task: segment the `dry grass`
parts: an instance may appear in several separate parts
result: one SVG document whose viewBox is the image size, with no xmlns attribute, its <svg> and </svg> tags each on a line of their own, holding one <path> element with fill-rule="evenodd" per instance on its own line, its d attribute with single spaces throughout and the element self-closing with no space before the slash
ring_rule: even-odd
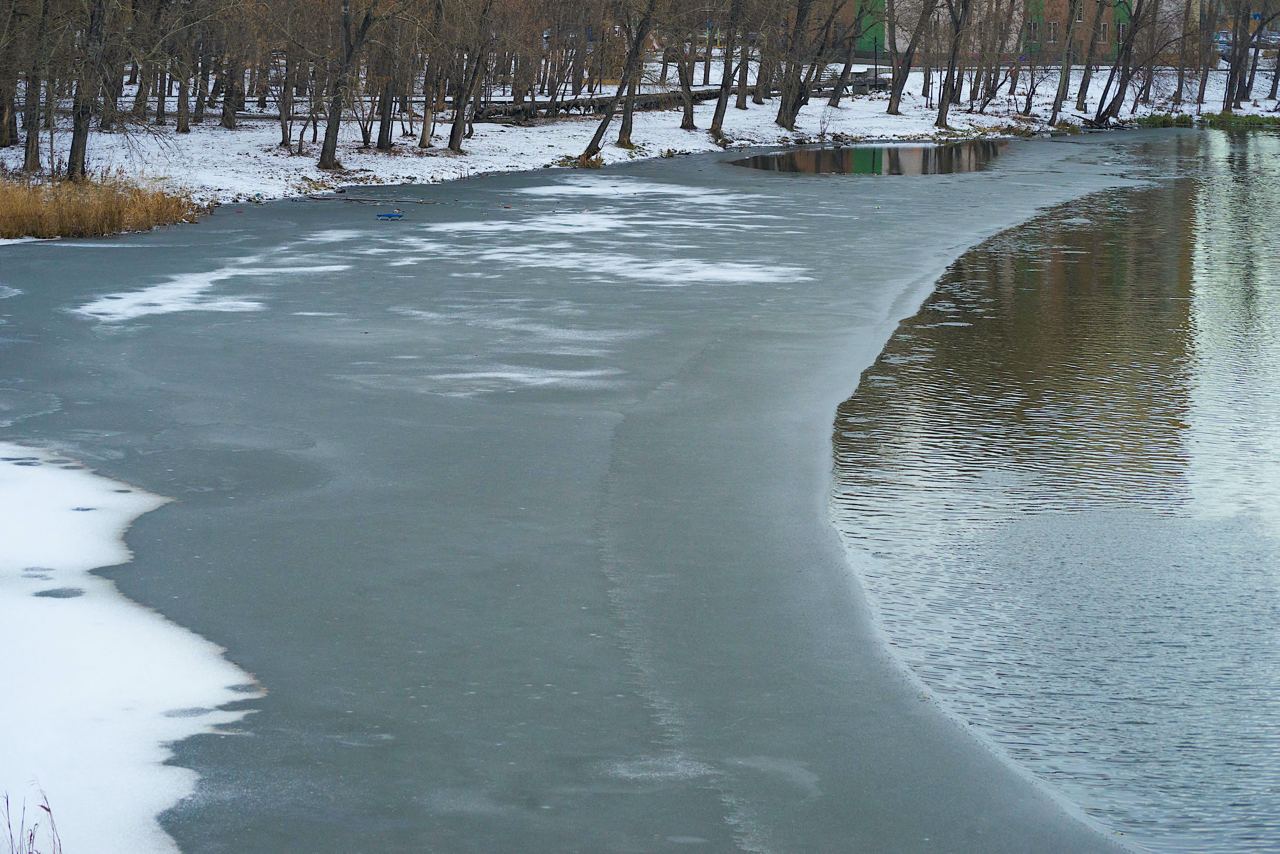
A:
<svg viewBox="0 0 1280 854">
<path fill-rule="evenodd" d="M 158 226 L 181 222 L 194 222 L 203 211 L 188 196 L 143 187 L 119 177 L 103 176 L 84 182 L 31 180 L 0 175 L 0 238 L 39 237 L 86 237 L 149 230 Z"/>
<path fill-rule="evenodd" d="M 63 854 L 62 844 L 47 797 L 42 791 L 40 803 L 32 814 L 28 814 L 25 801 L 16 815 L 7 793 L 0 799 L 0 823 L 6 838 L 0 841 L 0 845 L 7 841 L 9 854 Z"/>
</svg>

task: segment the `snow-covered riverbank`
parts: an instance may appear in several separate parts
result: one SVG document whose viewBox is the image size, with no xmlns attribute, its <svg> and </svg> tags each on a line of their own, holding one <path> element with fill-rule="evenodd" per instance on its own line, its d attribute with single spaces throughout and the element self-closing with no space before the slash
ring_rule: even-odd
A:
<svg viewBox="0 0 1280 854">
<path fill-rule="evenodd" d="M 195 772 L 164 764 L 171 754 L 167 745 L 239 719 L 244 714 L 217 708 L 253 696 L 251 677 L 225 660 L 219 648 L 147 609 L 125 600 L 111 582 L 90 572 L 131 560 L 122 535 L 135 518 L 164 504 L 165 500 L 93 473 L 74 461 L 45 451 L 0 441 L 0 645 L 7 653 L 8 700 L 0 705 L 0 792 L 8 797 L 11 826 L 39 824 L 36 850 L 54 850 L 49 819 L 38 805 L 48 803 L 65 851 L 126 852 L 177 850 L 155 819 L 159 813 L 195 790 Z"/>
<path fill-rule="evenodd" d="M 444 149 L 446 127 L 438 128 L 435 148 L 418 149 L 415 136 L 401 136 L 390 154 L 360 147 L 359 125 L 351 121 L 343 127 L 339 156 L 347 171 L 332 174 L 316 168 L 318 145 L 307 141 L 301 155 L 279 148 L 279 125 L 272 119 L 246 119 L 237 130 L 222 129 L 212 117 L 185 135 L 176 135 L 170 126 L 126 133 L 95 133 L 89 142 L 92 168 L 158 180 L 162 185 L 191 191 L 200 201 L 221 203 L 286 197 L 352 184 L 394 184 L 439 182 L 487 173 L 547 168 L 582 152 L 596 127 L 595 117 L 569 117 L 525 126 L 479 123 L 462 156 Z M 1014 96 L 998 99 L 982 115 L 955 108 L 950 115 L 951 132 L 935 129 L 936 110 L 918 96 L 922 82 L 918 72 L 910 82 L 900 116 L 885 114 L 887 96 L 882 94 L 846 99 L 839 108 L 828 107 L 825 98 L 816 99 L 802 109 L 794 134 L 775 125 L 776 101 L 728 112 L 724 130 L 734 146 L 786 145 L 834 140 L 941 140 L 962 136 L 1045 132 L 1056 82 L 1052 74 L 1039 83 L 1031 117 L 1017 115 L 1025 99 L 1025 83 Z M 712 151 L 719 147 L 707 132 L 715 102 L 695 106 L 698 131 L 680 130 L 680 110 L 636 113 L 633 138 L 639 147 L 630 151 L 608 143 L 601 154 L 606 164 L 666 155 Z M 1152 104 L 1139 106 L 1136 115 L 1170 112 L 1176 73 L 1168 68 L 1155 84 Z M 1204 110 L 1213 113 L 1220 107 L 1226 71 L 1211 73 Z M 0 165 L 13 169 L 21 163 L 21 148 L 0 149 Z M 1090 93 L 1090 107 L 1097 105 L 1107 75 L 1095 74 Z M 1276 108 L 1275 101 L 1257 100 L 1246 111 L 1266 113 Z M 53 147 L 63 158 L 70 134 L 56 133 Z M 1270 83 L 1270 74 L 1259 72 L 1255 92 L 1265 95 Z M 1061 120 L 1078 125 L 1084 117 L 1067 108 Z M 1195 113 L 1195 103 L 1187 102 L 1183 111 Z M 616 138 L 616 126 L 606 139 Z M 1187 86 L 1194 96 L 1194 79 Z"/>
</svg>

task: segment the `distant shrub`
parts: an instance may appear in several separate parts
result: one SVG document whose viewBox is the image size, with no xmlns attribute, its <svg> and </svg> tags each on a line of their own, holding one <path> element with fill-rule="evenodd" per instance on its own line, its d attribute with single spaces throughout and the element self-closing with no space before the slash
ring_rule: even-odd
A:
<svg viewBox="0 0 1280 854">
<path fill-rule="evenodd" d="M 600 169 L 604 164 L 604 160 L 600 155 L 584 160 L 582 157 L 573 155 L 564 155 L 553 162 L 555 166 L 567 168 L 579 168 Z"/>
<path fill-rule="evenodd" d="M 1035 128 L 1026 124 L 1022 124 L 1014 122 L 1007 123 L 990 126 L 984 129 L 989 133 L 1004 136 L 1009 136 L 1023 138 L 1030 138 L 1036 136 L 1037 132 Z"/>
<path fill-rule="evenodd" d="M 32 179 L 0 175 L 0 238 L 35 237 L 39 238 L 100 236 L 124 232 L 149 230 L 158 226 L 181 222 L 194 222 L 203 211 L 186 194 L 143 187 L 118 177 L 102 176 L 95 180 L 80 182 Z"/>
<path fill-rule="evenodd" d="M 1201 121 L 1204 127 L 1229 130 L 1280 129 L 1280 116 L 1268 116 L 1245 114 L 1223 113 L 1208 113 L 1201 116 Z"/>
<path fill-rule="evenodd" d="M 1133 122 L 1136 126 L 1147 128 L 1170 128 L 1175 127 L 1186 128 L 1193 127 L 1195 123 L 1193 117 L 1187 114 L 1174 114 L 1165 113 L 1161 114 L 1153 114 L 1136 118 Z"/>
</svg>

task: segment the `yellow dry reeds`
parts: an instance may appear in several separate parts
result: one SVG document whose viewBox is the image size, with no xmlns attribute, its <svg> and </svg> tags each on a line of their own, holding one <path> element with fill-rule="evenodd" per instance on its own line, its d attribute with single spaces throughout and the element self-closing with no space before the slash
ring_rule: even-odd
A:
<svg viewBox="0 0 1280 854">
<path fill-rule="evenodd" d="M 187 196 L 167 191 L 143 187 L 119 177 L 103 176 L 95 180 L 80 182 L 29 180 L 18 177 L 0 176 L 0 238 L 38 237 L 87 237 L 148 230 L 161 225 L 195 221 L 202 210 Z"/>
</svg>

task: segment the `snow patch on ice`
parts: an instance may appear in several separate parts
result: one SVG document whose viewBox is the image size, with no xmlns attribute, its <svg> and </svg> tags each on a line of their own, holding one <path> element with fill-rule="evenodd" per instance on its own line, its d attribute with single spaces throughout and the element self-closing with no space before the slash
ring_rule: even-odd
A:
<svg viewBox="0 0 1280 854">
<path fill-rule="evenodd" d="M 733 193 L 711 188 L 703 188 L 617 176 L 570 176 L 562 181 L 552 184 L 519 189 L 517 193 L 545 197 L 582 197 L 651 200 L 653 196 L 673 196 L 682 200 L 713 204 L 740 203 L 750 198 L 748 194 Z"/>
<path fill-rule="evenodd" d="M 108 323 L 119 323 L 147 316 L 189 311 L 234 312 L 260 311 L 263 307 L 261 302 L 244 297 L 228 296 L 209 296 L 208 292 L 220 282 L 237 277 L 266 277 L 343 271 L 351 268 L 346 264 L 274 267 L 248 266 L 260 262 L 261 256 L 254 256 L 215 270 L 175 275 L 162 283 L 139 290 L 108 294 L 77 308 L 75 312 Z"/>
<path fill-rule="evenodd" d="M 111 582 L 90 573 L 93 568 L 126 563 L 131 557 L 122 535 L 135 518 L 164 504 L 166 500 L 108 479 L 46 451 L 0 442 L 0 614 L 0 646 L 6 653 L 6 699 L 0 705 L 0 787 L 18 810 L 25 801 L 29 815 L 46 794 L 66 850 L 112 854 L 178 850 L 156 821 L 159 814 L 193 793 L 196 776 L 191 770 L 163 764 L 171 757 L 168 744 L 243 718 L 243 713 L 218 708 L 257 695 L 234 689 L 253 680 L 223 658 L 222 649 L 122 597 Z"/>
<path fill-rule="evenodd" d="M 302 238 L 304 242 L 341 242 L 359 239 L 366 234 L 358 230 L 350 229 L 329 229 L 313 233 Z"/>
<path fill-rule="evenodd" d="M 477 249 L 472 256 L 477 263 L 496 263 L 545 269 L 558 269 L 594 274 L 601 280 L 620 280 L 638 281 L 650 286 L 681 287 L 698 284 L 724 285 L 741 284 L 761 284 L 809 280 L 807 272 L 801 267 L 744 262 L 707 261 L 691 258 L 653 259 L 619 252 L 599 253 L 585 252 L 542 246 L 536 254 L 526 247 L 493 246 Z"/>
<path fill-rule="evenodd" d="M 19 289 L 4 285 L 0 285 L 0 299 L 7 299 L 21 295 L 24 292 Z"/>
<path fill-rule="evenodd" d="M 450 233 L 515 233 L 570 234 L 598 233 L 623 230 L 629 222 L 626 218 L 595 211 L 557 212 L 525 220 L 494 220 L 448 223 L 439 223 L 429 227 L 433 230 Z"/>
</svg>

